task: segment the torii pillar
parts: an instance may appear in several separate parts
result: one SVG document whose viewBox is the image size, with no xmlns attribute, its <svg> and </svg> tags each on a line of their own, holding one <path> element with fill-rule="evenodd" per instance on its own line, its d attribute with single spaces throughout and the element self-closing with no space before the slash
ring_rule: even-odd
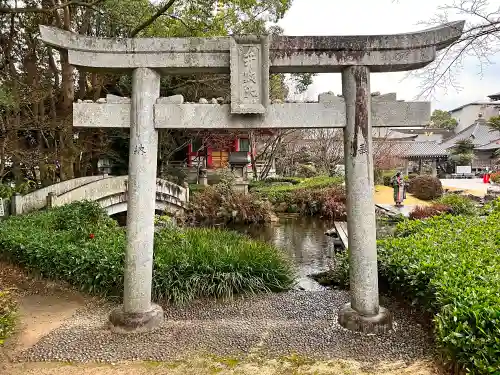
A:
<svg viewBox="0 0 500 375">
<path fill-rule="evenodd" d="M 133 82 L 132 100 L 115 101 L 104 104 L 87 103 L 75 104 L 73 115 L 74 126 L 97 127 L 131 127 L 129 201 L 127 234 L 124 304 L 110 314 L 110 322 L 112 331 L 131 333 L 148 331 L 158 327 L 164 318 L 161 308 L 151 303 L 153 244 L 154 190 L 156 169 L 157 129 L 164 128 L 207 129 L 317 128 L 344 128 L 351 288 L 351 301 L 338 312 L 339 324 L 352 330 L 370 333 L 384 332 L 391 329 L 392 315 L 379 305 L 377 264 L 372 145 L 372 127 L 420 126 L 430 118 L 430 103 L 405 103 L 390 99 L 374 99 L 372 104 L 369 81 L 370 73 L 404 71 L 422 68 L 435 59 L 436 51 L 447 47 L 460 37 L 465 22 L 460 21 L 423 31 L 407 34 L 375 36 L 285 36 L 261 37 L 252 36 L 207 38 L 103 39 L 86 37 L 46 26 L 40 26 L 42 41 L 54 47 L 67 50 L 70 63 L 88 70 L 132 72 Z M 342 73 L 343 98 L 331 99 L 319 103 L 285 104 L 269 104 L 269 73 Z M 231 105 L 173 103 L 158 99 L 160 74 L 189 74 L 196 72 L 231 74 Z"/>
</svg>

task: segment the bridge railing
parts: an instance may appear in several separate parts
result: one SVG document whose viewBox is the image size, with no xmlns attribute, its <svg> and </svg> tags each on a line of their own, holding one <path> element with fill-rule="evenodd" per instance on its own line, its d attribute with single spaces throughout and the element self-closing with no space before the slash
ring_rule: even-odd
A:
<svg viewBox="0 0 500 375">
<path fill-rule="evenodd" d="M 18 215 L 47 207 L 61 206 L 73 202 L 83 200 L 90 200 L 99 202 L 100 205 L 105 208 L 112 204 L 117 200 L 112 197 L 122 196 L 121 202 L 125 204 L 127 200 L 128 184 L 128 176 L 113 176 L 104 175 L 102 176 L 91 176 L 91 178 L 80 178 L 67 181 L 44 188 L 23 196 L 17 195 L 13 197 L 12 210 L 12 215 Z M 188 187 L 182 187 L 162 179 L 157 179 L 156 194 L 157 201 L 164 201 L 183 210 L 189 199 L 189 191 Z"/>
</svg>

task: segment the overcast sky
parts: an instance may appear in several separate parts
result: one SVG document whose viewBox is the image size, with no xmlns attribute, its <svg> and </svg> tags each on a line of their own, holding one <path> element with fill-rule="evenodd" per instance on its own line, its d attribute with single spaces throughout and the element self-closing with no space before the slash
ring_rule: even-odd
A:
<svg viewBox="0 0 500 375">
<path fill-rule="evenodd" d="M 419 30 L 428 28 L 418 23 L 429 19 L 436 14 L 438 5 L 450 4 L 453 0 L 350 0 L 346 1 L 334 0 L 294 0 L 293 5 L 279 25 L 284 28 L 286 35 L 337 35 L 401 33 Z M 458 78 L 458 82 L 463 89 L 458 92 L 453 88 L 437 91 L 432 101 L 433 109 L 444 109 L 449 110 L 472 101 L 487 100 L 486 96 L 500 91 L 500 56 L 495 56 L 496 64 L 484 67 L 481 76 L 477 60 L 471 58 L 466 61 L 464 70 Z M 419 92 L 418 88 L 419 84 L 418 80 L 412 79 L 401 80 L 405 77 L 405 73 L 379 73 L 371 75 L 371 85 L 372 91 L 378 91 L 382 93 L 397 92 L 399 99 L 410 100 L 414 99 Z M 307 98 L 315 98 L 320 92 L 331 91 L 337 94 L 341 92 L 340 74 L 322 74 L 315 77 L 314 82 L 306 94 Z M 454 16 L 455 21 L 464 17 Z"/>
</svg>

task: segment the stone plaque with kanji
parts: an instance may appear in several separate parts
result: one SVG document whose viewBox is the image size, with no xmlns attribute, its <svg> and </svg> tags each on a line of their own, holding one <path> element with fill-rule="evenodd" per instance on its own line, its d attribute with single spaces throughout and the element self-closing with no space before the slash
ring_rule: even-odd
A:
<svg viewBox="0 0 500 375">
<path fill-rule="evenodd" d="M 231 61 L 230 67 L 231 77 L 231 112 L 235 114 L 265 114 L 269 101 L 269 47 L 268 36 L 236 36 L 231 39 L 230 57 Z"/>
</svg>

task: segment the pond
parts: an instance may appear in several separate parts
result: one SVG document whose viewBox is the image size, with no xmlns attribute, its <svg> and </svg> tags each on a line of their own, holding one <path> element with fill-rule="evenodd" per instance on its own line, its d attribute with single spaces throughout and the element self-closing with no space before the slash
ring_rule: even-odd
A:
<svg viewBox="0 0 500 375">
<path fill-rule="evenodd" d="M 307 276 L 312 274 L 327 271 L 332 266 L 332 260 L 335 250 L 334 242 L 333 238 L 326 236 L 325 232 L 333 227 L 333 222 L 313 217 L 301 217 L 293 215 L 294 216 L 281 216 L 279 222 L 271 225 L 235 226 L 231 227 L 231 229 L 244 233 L 255 239 L 271 243 L 285 250 L 296 265 L 298 273 L 298 288 L 306 290 L 322 290 L 325 288 Z M 392 226 L 386 222 L 378 220 L 377 223 L 377 230 L 378 236 L 386 235 L 390 234 Z M 338 247 L 336 251 L 342 251 Z"/>
</svg>

